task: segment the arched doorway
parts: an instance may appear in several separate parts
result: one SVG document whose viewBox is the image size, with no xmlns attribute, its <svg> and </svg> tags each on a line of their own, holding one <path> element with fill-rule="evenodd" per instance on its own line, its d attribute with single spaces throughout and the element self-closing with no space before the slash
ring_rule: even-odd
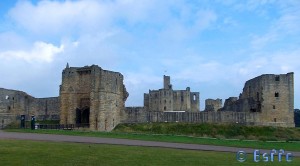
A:
<svg viewBox="0 0 300 166">
<path fill-rule="evenodd" d="M 76 111 L 76 126 L 79 127 L 89 127 L 89 119 L 90 111 L 89 107 L 85 107 L 81 109 L 77 108 Z"/>
</svg>

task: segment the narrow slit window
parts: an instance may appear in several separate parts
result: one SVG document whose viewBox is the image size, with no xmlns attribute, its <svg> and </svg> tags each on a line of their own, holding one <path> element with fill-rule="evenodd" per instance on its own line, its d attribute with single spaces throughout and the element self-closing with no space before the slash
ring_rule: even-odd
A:
<svg viewBox="0 0 300 166">
<path fill-rule="evenodd" d="M 279 92 L 275 92 L 275 97 L 279 97 Z"/>
</svg>

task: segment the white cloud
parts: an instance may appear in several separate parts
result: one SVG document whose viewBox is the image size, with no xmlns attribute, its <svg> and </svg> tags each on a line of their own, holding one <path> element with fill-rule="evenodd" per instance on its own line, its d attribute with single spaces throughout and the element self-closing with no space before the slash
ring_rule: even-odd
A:
<svg viewBox="0 0 300 166">
<path fill-rule="evenodd" d="M 64 48 L 63 44 L 59 47 L 57 47 L 51 44 L 42 42 L 35 42 L 33 46 L 30 50 L 26 51 L 22 50 L 10 50 L 2 52 L 0 52 L 0 59 L 5 60 L 12 60 L 10 59 L 19 60 L 23 60 L 29 62 L 46 62 L 48 63 L 53 61 L 55 55 L 56 55 L 59 53 L 63 52 Z"/>
</svg>

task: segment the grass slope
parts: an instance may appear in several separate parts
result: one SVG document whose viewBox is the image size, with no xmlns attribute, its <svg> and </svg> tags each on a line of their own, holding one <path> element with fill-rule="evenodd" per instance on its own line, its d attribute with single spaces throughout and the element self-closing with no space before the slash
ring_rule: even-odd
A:
<svg viewBox="0 0 300 166">
<path fill-rule="evenodd" d="M 249 156 L 247 161 L 243 163 L 237 162 L 234 153 L 214 152 L 170 149 L 129 146 L 103 145 L 99 144 L 62 143 L 52 142 L 45 142 L 13 140 L 0 140 L 0 161 L 1 165 L 52 165 L 50 166 L 73 165 L 83 166 L 90 165 L 120 165 L 124 166 L 129 165 L 149 165 L 166 166 L 170 165 L 174 166 L 181 165 L 218 165 L 227 166 L 243 165 L 247 166 L 256 165 L 273 165 L 271 166 L 283 165 L 296 166 L 300 165 L 300 158 L 294 158 L 292 162 L 288 163 L 284 161 L 280 162 L 276 161 L 267 163 L 262 162 L 256 163 Z"/>
<path fill-rule="evenodd" d="M 203 123 L 199 124 L 183 123 L 144 123 L 142 124 L 120 124 L 113 130 L 116 132 L 139 133 L 163 134 L 180 135 L 185 135 L 203 137 L 227 138 L 244 139 L 259 140 L 266 141 L 264 140 L 281 141 L 300 141 L 300 128 L 285 128 L 279 127 L 257 126 L 247 126 L 236 124 L 213 124 Z"/>
</svg>

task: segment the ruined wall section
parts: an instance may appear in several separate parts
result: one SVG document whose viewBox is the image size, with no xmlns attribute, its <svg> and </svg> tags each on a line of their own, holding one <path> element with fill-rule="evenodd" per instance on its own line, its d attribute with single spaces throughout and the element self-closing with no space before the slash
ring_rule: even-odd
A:
<svg viewBox="0 0 300 166">
<path fill-rule="evenodd" d="M 191 97 L 190 88 L 188 87 L 187 86 L 186 90 L 175 90 L 173 91 L 173 95 L 174 99 L 173 97 L 174 103 L 173 110 L 176 111 L 191 111 Z"/>
<path fill-rule="evenodd" d="M 191 92 L 190 95 L 191 106 L 191 110 L 192 112 L 196 112 L 200 111 L 200 93 L 198 92 Z"/>
<path fill-rule="evenodd" d="M 29 111 L 34 113 L 32 114 L 35 115 L 37 120 L 60 120 L 59 113 L 60 115 L 60 109 L 59 111 L 60 106 L 60 102 L 59 97 L 52 97 L 48 98 L 35 98 L 32 103 L 29 104 Z"/>
<path fill-rule="evenodd" d="M 220 98 L 216 99 L 206 99 L 205 102 L 205 111 L 217 111 L 222 108 L 222 99 L 218 99 Z"/>
<path fill-rule="evenodd" d="M 250 112 L 251 109 L 251 112 L 257 112 L 257 107 L 256 103 L 258 103 L 251 97 L 249 98 L 239 99 L 236 97 L 229 97 L 229 98 L 225 100 L 224 107 L 220 110 L 225 111 L 243 112 Z"/>
<path fill-rule="evenodd" d="M 294 106 L 294 73 L 288 73 L 286 74 L 275 75 L 273 74 L 266 74 L 255 78 L 246 82 L 245 87 L 250 89 L 248 93 L 246 93 L 247 89 L 243 91 L 242 98 L 249 94 L 251 97 L 256 99 L 257 103 L 261 103 L 261 105 L 258 104 L 258 110 L 261 110 L 260 118 L 259 124 L 260 122 L 263 125 L 273 125 L 274 123 L 278 124 L 282 124 L 282 126 L 290 126 L 294 127 L 293 116 L 294 116 L 293 112 Z"/>
<path fill-rule="evenodd" d="M 152 111 L 169 111 L 173 110 L 173 93 L 172 89 L 160 89 L 158 90 L 149 90 L 149 94 L 144 94 L 144 106 L 147 110 Z"/>
<path fill-rule="evenodd" d="M 33 114 L 36 118 L 36 120 L 59 120 L 59 98 L 57 97 L 45 98 L 35 98 L 22 91 L 12 90 L 0 88 L 0 122 L 2 127 L 4 127 L 10 123 L 15 121 L 19 121 L 20 119 L 20 115 L 25 115 L 26 120 L 30 120 L 30 118 Z"/>
<path fill-rule="evenodd" d="M 254 123 L 258 125 L 277 126 L 290 127 L 294 127 L 293 115 L 294 101 L 294 78 L 293 73 L 288 73 L 286 74 L 275 75 L 273 74 L 265 74 L 254 78 L 246 82 L 243 91 L 240 95 L 239 99 L 233 97 L 226 100 L 222 111 L 244 112 L 248 112 L 253 113 L 257 112 L 257 115 L 255 119 L 248 119 L 247 122 Z"/>
<path fill-rule="evenodd" d="M 159 122 L 175 122 L 198 123 L 218 123 L 227 124 L 231 123 L 247 125 L 260 125 L 257 123 L 253 123 L 253 121 L 259 118 L 258 113 L 245 112 L 223 111 L 225 112 L 217 111 L 212 111 L 190 112 L 172 112 L 150 111 L 152 112 L 145 111 L 143 107 L 126 107 L 125 111 L 127 115 L 125 120 L 121 122 L 123 123 L 136 123 Z"/>
<path fill-rule="evenodd" d="M 116 125 L 120 123 L 122 111 L 124 111 L 125 106 L 125 102 L 128 96 L 128 94 L 123 83 L 123 75 L 117 72 L 114 72 L 105 70 L 101 70 L 100 89 L 99 93 L 96 93 L 96 95 L 100 95 L 100 102 L 95 102 L 100 105 L 98 114 L 99 122 L 99 130 L 104 131 L 109 131 L 113 129 Z"/>
<path fill-rule="evenodd" d="M 149 94 L 145 93 L 144 94 L 144 108 L 146 111 L 150 111 L 150 107 L 149 102 L 150 98 Z"/>
<path fill-rule="evenodd" d="M 160 105 L 159 92 L 158 90 L 149 90 L 149 95 L 148 93 L 149 97 L 149 103 L 148 101 L 149 105 L 148 103 L 149 107 L 149 111 L 158 111 L 160 106 L 158 105 Z"/>
<path fill-rule="evenodd" d="M 159 92 L 159 111 L 173 111 L 173 90 L 171 89 L 160 89 Z"/>
<path fill-rule="evenodd" d="M 190 88 L 188 87 L 184 90 L 173 90 L 172 87 L 170 80 L 170 76 L 165 76 L 164 74 L 163 79 L 163 89 L 155 90 L 149 90 L 149 94 L 145 93 L 144 96 L 144 109 L 147 111 L 158 111 L 162 112 L 179 111 L 189 111 L 196 112 L 200 110 L 200 93 L 198 92 L 190 92 Z"/>
<path fill-rule="evenodd" d="M 147 111 L 143 108 L 145 107 L 126 107 L 124 113 L 125 111 L 125 116 L 123 120 L 122 119 L 122 123 L 143 123 L 148 122 L 147 117 Z"/>
</svg>

